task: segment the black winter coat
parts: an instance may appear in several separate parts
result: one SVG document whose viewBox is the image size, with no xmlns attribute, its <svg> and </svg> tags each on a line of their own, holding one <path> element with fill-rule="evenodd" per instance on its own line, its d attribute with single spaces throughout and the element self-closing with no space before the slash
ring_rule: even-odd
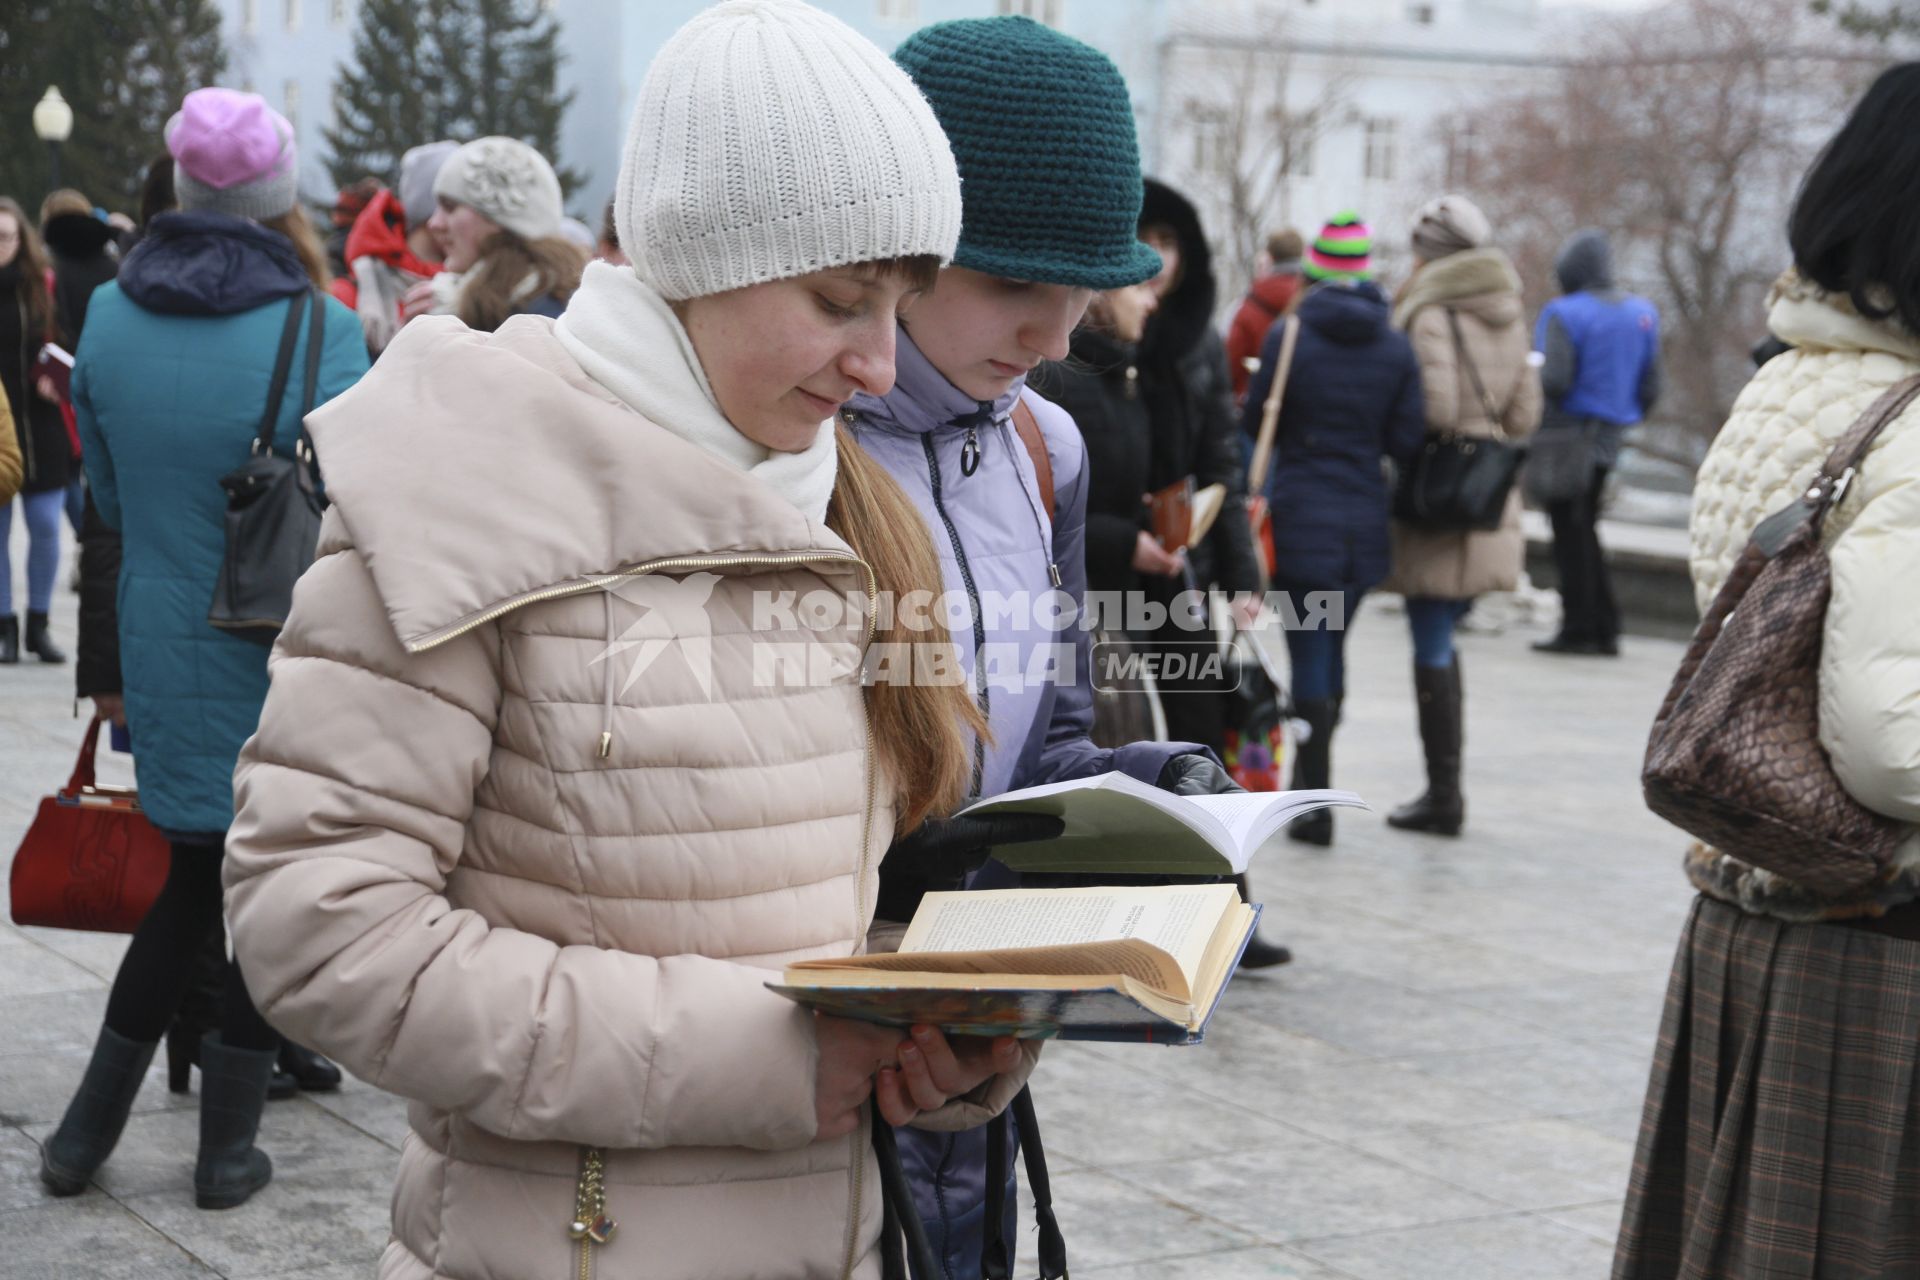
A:
<svg viewBox="0 0 1920 1280">
<path fill-rule="evenodd" d="M 106 524 L 89 496 L 80 537 L 80 591 L 78 629 L 79 639 L 75 671 L 77 696 L 84 698 L 99 694 L 122 693 L 122 682 L 116 597 L 122 554 L 121 533 Z"/>
<path fill-rule="evenodd" d="M 115 278 L 119 262 L 109 248 L 115 236 L 110 226 L 87 214 L 63 214 L 47 220 L 44 232 L 54 271 L 55 328 L 60 344 L 71 353 L 76 351 L 84 325 L 88 302 L 94 290 Z"/>
<path fill-rule="evenodd" d="M 1141 224 L 1170 226 L 1180 240 L 1182 276 L 1150 319 L 1138 351 L 1140 386 L 1152 426 L 1154 459 L 1148 489 L 1157 489 L 1192 474 L 1197 489 L 1220 483 L 1228 490 L 1224 510 L 1203 542 L 1188 552 L 1196 585 L 1215 584 L 1234 594 L 1259 590 L 1259 571 L 1246 521 L 1237 514 L 1245 507 L 1246 475 L 1224 345 L 1211 320 L 1217 294 L 1208 245 L 1192 204 L 1162 183 L 1147 179 Z"/>
<path fill-rule="evenodd" d="M 1086 558 L 1088 589 L 1092 592 L 1132 591 L 1141 584 L 1132 563 L 1139 533 L 1151 527 L 1144 496 L 1150 487 L 1151 441 L 1146 405 L 1140 396 L 1132 346 L 1085 328 L 1074 335 L 1070 360 L 1042 367 L 1031 381 L 1034 389 L 1069 412 L 1086 442 L 1088 487 L 1086 526 Z"/>
<path fill-rule="evenodd" d="M 1389 302 L 1372 282 L 1355 285 L 1320 284 L 1310 291 L 1299 306 L 1300 328 L 1277 428 L 1268 491 L 1273 521 L 1277 584 L 1306 589 L 1369 589 L 1386 578 L 1390 565 L 1389 525 L 1390 483 L 1385 461 L 1405 464 L 1420 450 L 1425 432 L 1423 395 L 1417 361 L 1407 337 L 1389 326 Z M 1256 436 L 1285 327 L 1275 324 L 1262 347 L 1261 368 L 1249 386 L 1241 424 L 1248 437 Z"/>
<path fill-rule="evenodd" d="M 0 390 L 8 397 L 24 463 L 23 495 L 64 489 L 72 474 L 73 446 L 58 406 L 33 390 L 37 376 L 34 366 L 47 335 L 32 323 L 27 304 L 18 287 L 20 260 L 17 255 L 14 263 L 0 270 Z"/>
</svg>

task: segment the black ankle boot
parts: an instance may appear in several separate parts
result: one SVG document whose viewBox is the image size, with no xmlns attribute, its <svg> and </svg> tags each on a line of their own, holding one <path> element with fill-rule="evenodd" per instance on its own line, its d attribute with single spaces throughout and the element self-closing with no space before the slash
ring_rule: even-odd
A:
<svg viewBox="0 0 1920 1280">
<path fill-rule="evenodd" d="M 19 622 L 17 616 L 9 615 L 0 618 L 0 665 L 18 664 L 19 659 Z"/>
<path fill-rule="evenodd" d="M 203 1038 L 201 1049 L 202 1078 L 199 1151 L 194 1173 L 195 1203 L 201 1209 L 228 1209 L 242 1204 L 271 1180 L 272 1162 L 254 1144 L 277 1054 L 277 1050 L 245 1050 L 226 1046 L 216 1031 Z"/>
<path fill-rule="evenodd" d="M 1295 715 L 1308 724 L 1308 739 L 1297 746 L 1290 789 L 1324 789 L 1331 785 L 1331 742 L 1339 708 L 1339 699 L 1304 699 L 1294 702 Z M 1293 821 L 1288 828 L 1288 836 L 1293 840 L 1324 847 L 1333 843 L 1333 817 L 1331 811 L 1323 809 L 1311 812 Z"/>
<path fill-rule="evenodd" d="M 64 664 L 68 657 L 52 640 L 49 633 L 49 619 L 47 613 L 30 611 L 26 615 L 24 647 L 39 657 L 42 662 L 48 664 Z"/>
<path fill-rule="evenodd" d="M 134 1042 L 103 1026 L 80 1086 L 56 1131 L 43 1146 L 41 1179 L 56 1196 L 72 1196 L 84 1190 L 92 1176 L 114 1149 L 157 1047 L 157 1042 Z"/>
<path fill-rule="evenodd" d="M 1394 828 L 1458 837 L 1464 823 L 1464 800 L 1460 786 L 1463 728 L 1463 700 L 1458 659 L 1446 669 L 1415 668 L 1419 726 L 1428 777 L 1428 789 L 1421 797 L 1393 811 L 1386 821 Z"/>
<path fill-rule="evenodd" d="M 339 1089 L 343 1075 L 337 1066 L 321 1054 L 286 1039 L 282 1044 L 278 1057 L 278 1076 L 283 1075 L 293 1080 L 300 1091 L 311 1092 L 329 1092 Z"/>
<path fill-rule="evenodd" d="M 1250 939 L 1240 960 L 1239 967 L 1243 969 L 1260 969 L 1274 967 L 1288 963 L 1292 958 L 1290 950 L 1285 946 L 1268 942 L 1261 938 L 1256 930 L 1255 935 Z M 1250 891 L 1246 875 L 1242 874 L 1234 878 L 1242 902 L 1251 903 Z"/>
</svg>

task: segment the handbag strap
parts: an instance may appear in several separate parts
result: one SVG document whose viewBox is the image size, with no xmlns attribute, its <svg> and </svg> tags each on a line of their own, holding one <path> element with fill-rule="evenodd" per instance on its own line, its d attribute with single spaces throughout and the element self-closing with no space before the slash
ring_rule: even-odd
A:
<svg viewBox="0 0 1920 1280">
<path fill-rule="evenodd" d="M 929 1278 L 942 1274 L 938 1259 L 912 1196 L 899 1155 L 894 1130 L 882 1115 L 876 1101 L 870 1104 L 872 1144 L 880 1170 L 883 1223 L 880 1243 L 883 1280 L 909 1280 L 909 1265 L 913 1274 Z"/>
<path fill-rule="evenodd" d="M 286 319 L 282 330 L 274 367 L 268 389 L 265 408 L 256 435 L 255 454 L 271 453 L 286 384 L 291 370 L 294 346 L 297 339 L 302 314 L 301 295 L 289 297 Z"/>
<path fill-rule="evenodd" d="M 1876 437 L 1920 395 L 1920 374 L 1889 387 L 1850 427 L 1824 461 L 1802 499 L 1812 510 L 1794 521 L 1795 536 L 1802 538 L 1817 530 L 1828 510 L 1840 499 L 1851 480 L 1855 466 Z M 1756 527 L 1703 616 L 1655 721 L 1659 724 L 1667 719 L 1736 608 L 1780 548 L 1769 544 L 1766 529 L 1795 510 L 1790 506 Z"/>
<path fill-rule="evenodd" d="M 1507 408 L 1497 409 L 1483 382 L 1480 372 L 1465 343 L 1464 336 L 1456 310 L 1450 307 L 1445 309 L 1459 361 L 1464 367 L 1489 420 L 1502 434 L 1506 434 L 1505 416 L 1518 396 L 1520 384 L 1517 380 L 1513 393 L 1509 398 Z M 1526 377 L 1526 367 L 1523 363 L 1521 377 Z"/>
<path fill-rule="evenodd" d="M 1920 393 L 1920 375 L 1915 375 L 1893 385 L 1872 404 L 1839 440 L 1822 465 L 1807 492 L 1807 499 L 1816 504 L 1816 518 L 1822 515 L 1843 497 L 1858 463 L 1884 428 L 1901 415 Z"/>
<path fill-rule="evenodd" d="M 306 447 L 310 457 L 311 447 L 305 425 L 306 419 L 315 407 L 319 371 L 323 349 L 323 333 L 325 322 L 325 301 L 318 290 L 310 292 L 309 314 L 310 318 L 302 392 L 300 434 L 300 444 Z"/>
<path fill-rule="evenodd" d="M 1051 460 L 1042 433 L 1032 412 L 1022 399 L 1016 399 L 1011 412 L 1011 418 L 1017 435 L 1027 452 L 1035 470 L 1037 483 L 1049 526 L 1053 525 L 1055 489 Z"/>
<path fill-rule="evenodd" d="M 76 795 L 85 789 L 93 787 L 96 781 L 96 756 L 99 737 L 105 721 L 96 713 L 88 727 L 73 770 L 66 788 L 66 794 Z"/>
<path fill-rule="evenodd" d="M 1283 330 L 1281 343 L 1268 394 L 1263 406 L 1261 422 L 1248 475 L 1249 493 L 1259 494 L 1264 491 L 1277 425 L 1296 345 L 1300 322 L 1297 315 L 1289 314 L 1282 319 Z"/>
</svg>

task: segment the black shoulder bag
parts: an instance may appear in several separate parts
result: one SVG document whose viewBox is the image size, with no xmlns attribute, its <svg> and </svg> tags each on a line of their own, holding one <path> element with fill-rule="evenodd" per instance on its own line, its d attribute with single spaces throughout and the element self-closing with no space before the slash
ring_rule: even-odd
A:
<svg viewBox="0 0 1920 1280">
<path fill-rule="evenodd" d="M 1473 437 L 1455 433 L 1432 432 L 1400 478 L 1394 497 L 1392 516 L 1408 525 L 1427 530 L 1488 531 L 1499 528 L 1509 496 L 1526 455 L 1526 448 L 1498 438 Z M 1450 307 L 1446 312 L 1457 354 L 1490 421 L 1504 433 L 1506 410 L 1496 408 L 1465 345 L 1456 313 Z"/>
<path fill-rule="evenodd" d="M 248 460 L 218 481 L 226 493 L 225 553 L 207 620 L 214 627 L 268 646 L 274 642 L 290 611 L 294 584 L 314 560 L 324 503 L 316 489 L 314 454 L 303 421 L 314 405 L 323 338 L 325 304 L 319 292 L 308 292 L 306 307 L 298 295 L 290 299 L 261 425 Z M 303 311 L 310 316 L 298 439 L 290 456 L 274 453 L 274 437 Z"/>
</svg>

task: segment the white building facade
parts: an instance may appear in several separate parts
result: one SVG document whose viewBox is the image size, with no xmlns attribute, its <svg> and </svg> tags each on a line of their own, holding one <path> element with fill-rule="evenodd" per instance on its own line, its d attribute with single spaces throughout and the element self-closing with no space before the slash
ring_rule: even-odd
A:
<svg viewBox="0 0 1920 1280">
<path fill-rule="evenodd" d="M 1294 225 L 1308 234 L 1336 210 L 1355 207 L 1372 222 L 1388 269 L 1404 239 L 1407 216 L 1437 181 L 1471 189 L 1471 155 L 1436 156 L 1436 122 L 1488 96 L 1522 88 L 1552 61 L 1536 0 L 815 0 L 886 49 L 927 22 L 1015 13 L 1033 17 L 1104 50 L 1122 70 L 1133 93 L 1145 168 L 1193 197 L 1223 255 L 1238 254 L 1247 238 L 1233 227 Z M 561 161 L 587 176 L 568 209 L 593 225 L 612 187 L 628 115 L 649 63 L 667 37 L 707 0 L 540 0 L 561 25 L 561 87 L 575 95 L 562 127 Z M 227 83 L 259 92 L 296 123 L 302 155 L 302 191 L 310 200 L 330 201 L 335 186 L 326 172 L 323 127 L 332 119 L 335 70 L 351 59 L 357 0 L 219 0 L 230 57 Z M 1235 163 L 1261 208 L 1236 207 L 1224 170 Z M 1223 258 L 1220 267 L 1230 288 L 1252 265 Z"/>
</svg>

